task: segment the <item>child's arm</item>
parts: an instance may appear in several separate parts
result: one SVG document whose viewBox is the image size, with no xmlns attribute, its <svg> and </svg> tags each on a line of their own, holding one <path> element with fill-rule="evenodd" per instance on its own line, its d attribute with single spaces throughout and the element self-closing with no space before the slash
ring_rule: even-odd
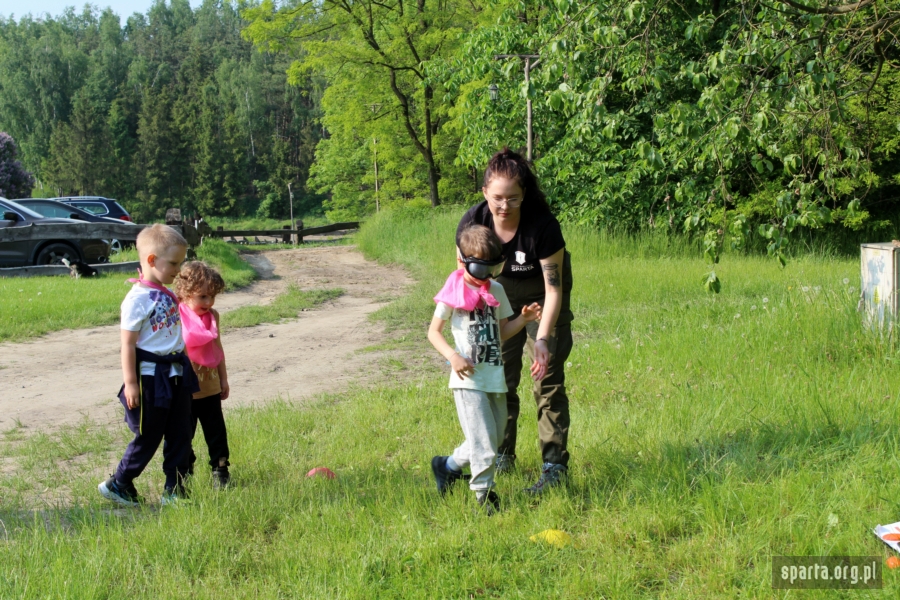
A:
<svg viewBox="0 0 900 600">
<path fill-rule="evenodd" d="M 215 340 L 215 342 L 222 352 L 223 357 L 217 368 L 221 390 L 221 400 L 226 400 L 230 394 L 230 387 L 228 383 L 226 366 L 221 339 L 222 335 L 219 319 L 219 312 L 212 310 L 213 315 L 215 319 L 219 334 Z"/>
<path fill-rule="evenodd" d="M 121 338 L 121 360 L 124 382 L 124 391 L 127 407 L 132 410 L 140 405 L 140 389 L 136 361 L 136 345 L 140 332 L 121 329 L 120 340 Z"/>
<path fill-rule="evenodd" d="M 515 335 L 529 322 L 540 320 L 542 312 L 541 306 L 537 303 L 533 303 L 523 307 L 520 315 L 511 320 L 505 319 L 500 319 L 500 334 L 501 340 L 505 340 Z"/>
<path fill-rule="evenodd" d="M 473 362 L 457 353 L 454 348 L 450 346 L 443 336 L 442 330 L 446 321 L 437 317 L 433 317 L 428 332 L 428 339 L 439 353 L 450 362 L 452 370 L 460 377 L 465 377 L 474 372 L 475 366 Z"/>
</svg>

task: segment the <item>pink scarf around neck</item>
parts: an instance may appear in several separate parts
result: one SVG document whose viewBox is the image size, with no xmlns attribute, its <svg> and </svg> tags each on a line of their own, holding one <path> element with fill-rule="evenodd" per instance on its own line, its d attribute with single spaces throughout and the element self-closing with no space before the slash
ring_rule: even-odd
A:
<svg viewBox="0 0 900 600">
<path fill-rule="evenodd" d="M 179 306 L 182 325 L 182 332 L 185 343 L 185 349 L 191 361 L 207 368 L 216 368 L 224 358 L 224 354 L 215 341 L 218 337 L 218 331 L 215 317 L 210 311 L 201 316 L 182 302 Z"/>
<path fill-rule="evenodd" d="M 142 284 L 153 289 L 155 289 L 162 292 L 171 298 L 177 306 L 179 302 L 175 294 L 168 288 L 160 284 L 143 279 L 142 274 L 139 270 L 140 278 L 130 278 L 126 281 L 133 284 Z"/>
<path fill-rule="evenodd" d="M 456 308 L 473 311 L 478 305 L 482 298 L 488 306 L 494 307 L 499 306 L 499 302 L 490 292 L 490 281 L 483 287 L 473 289 L 465 282 L 463 268 L 452 272 L 443 287 L 434 298 L 434 302 L 442 302 L 452 308 Z"/>
</svg>

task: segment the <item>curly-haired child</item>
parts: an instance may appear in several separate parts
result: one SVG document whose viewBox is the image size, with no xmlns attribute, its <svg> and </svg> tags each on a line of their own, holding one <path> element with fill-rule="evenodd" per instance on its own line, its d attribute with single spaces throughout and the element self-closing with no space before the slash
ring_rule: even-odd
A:
<svg viewBox="0 0 900 600">
<path fill-rule="evenodd" d="M 209 463 L 212 469 L 213 485 L 218 488 L 225 488 L 230 483 L 229 464 L 229 451 L 226 428 L 222 408 L 222 401 L 228 399 L 230 392 L 225 359 L 219 331 L 219 313 L 212 308 L 217 295 L 225 289 L 225 282 L 217 271 L 199 260 L 185 263 L 175 283 L 175 292 L 178 297 L 186 351 L 199 381 L 200 391 L 193 395 L 191 414 L 191 437 L 195 436 L 198 420 L 202 427 L 210 458 Z M 193 473 L 196 456 L 191 448 L 189 455 L 188 473 Z"/>
</svg>

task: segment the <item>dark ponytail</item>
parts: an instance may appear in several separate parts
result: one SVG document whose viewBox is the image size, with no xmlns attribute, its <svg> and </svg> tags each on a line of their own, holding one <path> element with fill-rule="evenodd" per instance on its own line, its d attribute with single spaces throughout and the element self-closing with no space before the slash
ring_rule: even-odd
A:
<svg viewBox="0 0 900 600">
<path fill-rule="evenodd" d="M 484 174 L 483 185 L 487 186 L 494 177 L 501 177 L 516 180 L 522 189 L 524 194 L 522 208 L 523 212 L 549 211 L 545 197 L 526 159 L 521 155 L 505 147 L 504 149 L 494 154 L 489 161 Z"/>
</svg>

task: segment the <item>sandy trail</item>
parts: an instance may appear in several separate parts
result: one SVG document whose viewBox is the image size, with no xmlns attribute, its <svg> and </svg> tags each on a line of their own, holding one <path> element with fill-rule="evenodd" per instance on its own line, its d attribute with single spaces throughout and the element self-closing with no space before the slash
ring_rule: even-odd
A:
<svg viewBox="0 0 900 600">
<path fill-rule="evenodd" d="M 262 403 L 278 397 L 297 402 L 325 392 L 335 392 L 375 374 L 382 353 L 357 351 L 387 339 L 382 327 L 367 320 L 369 314 L 400 293 L 411 281 L 398 267 L 385 267 L 366 260 L 351 246 L 326 247 L 264 252 L 247 256 L 263 279 L 246 289 L 221 295 L 215 306 L 223 313 L 223 338 L 232 392 L 227 407 Z M 88 329 L 60 331 L 29 342 L 0 344 L 0 431 L 21 424 L 33 432 L 50 430 L 88 418 L 101 424 L 121 421 L 121 408 L 115 396 L 121 384 L 118 325 Z M 292 282 L 302 289 L 343 288 L 344 296 L 299 314 L 298 318 L 283 323 L 227 330 L 227 312 L 241 306 L 268 303 Z"/>
</svg>

